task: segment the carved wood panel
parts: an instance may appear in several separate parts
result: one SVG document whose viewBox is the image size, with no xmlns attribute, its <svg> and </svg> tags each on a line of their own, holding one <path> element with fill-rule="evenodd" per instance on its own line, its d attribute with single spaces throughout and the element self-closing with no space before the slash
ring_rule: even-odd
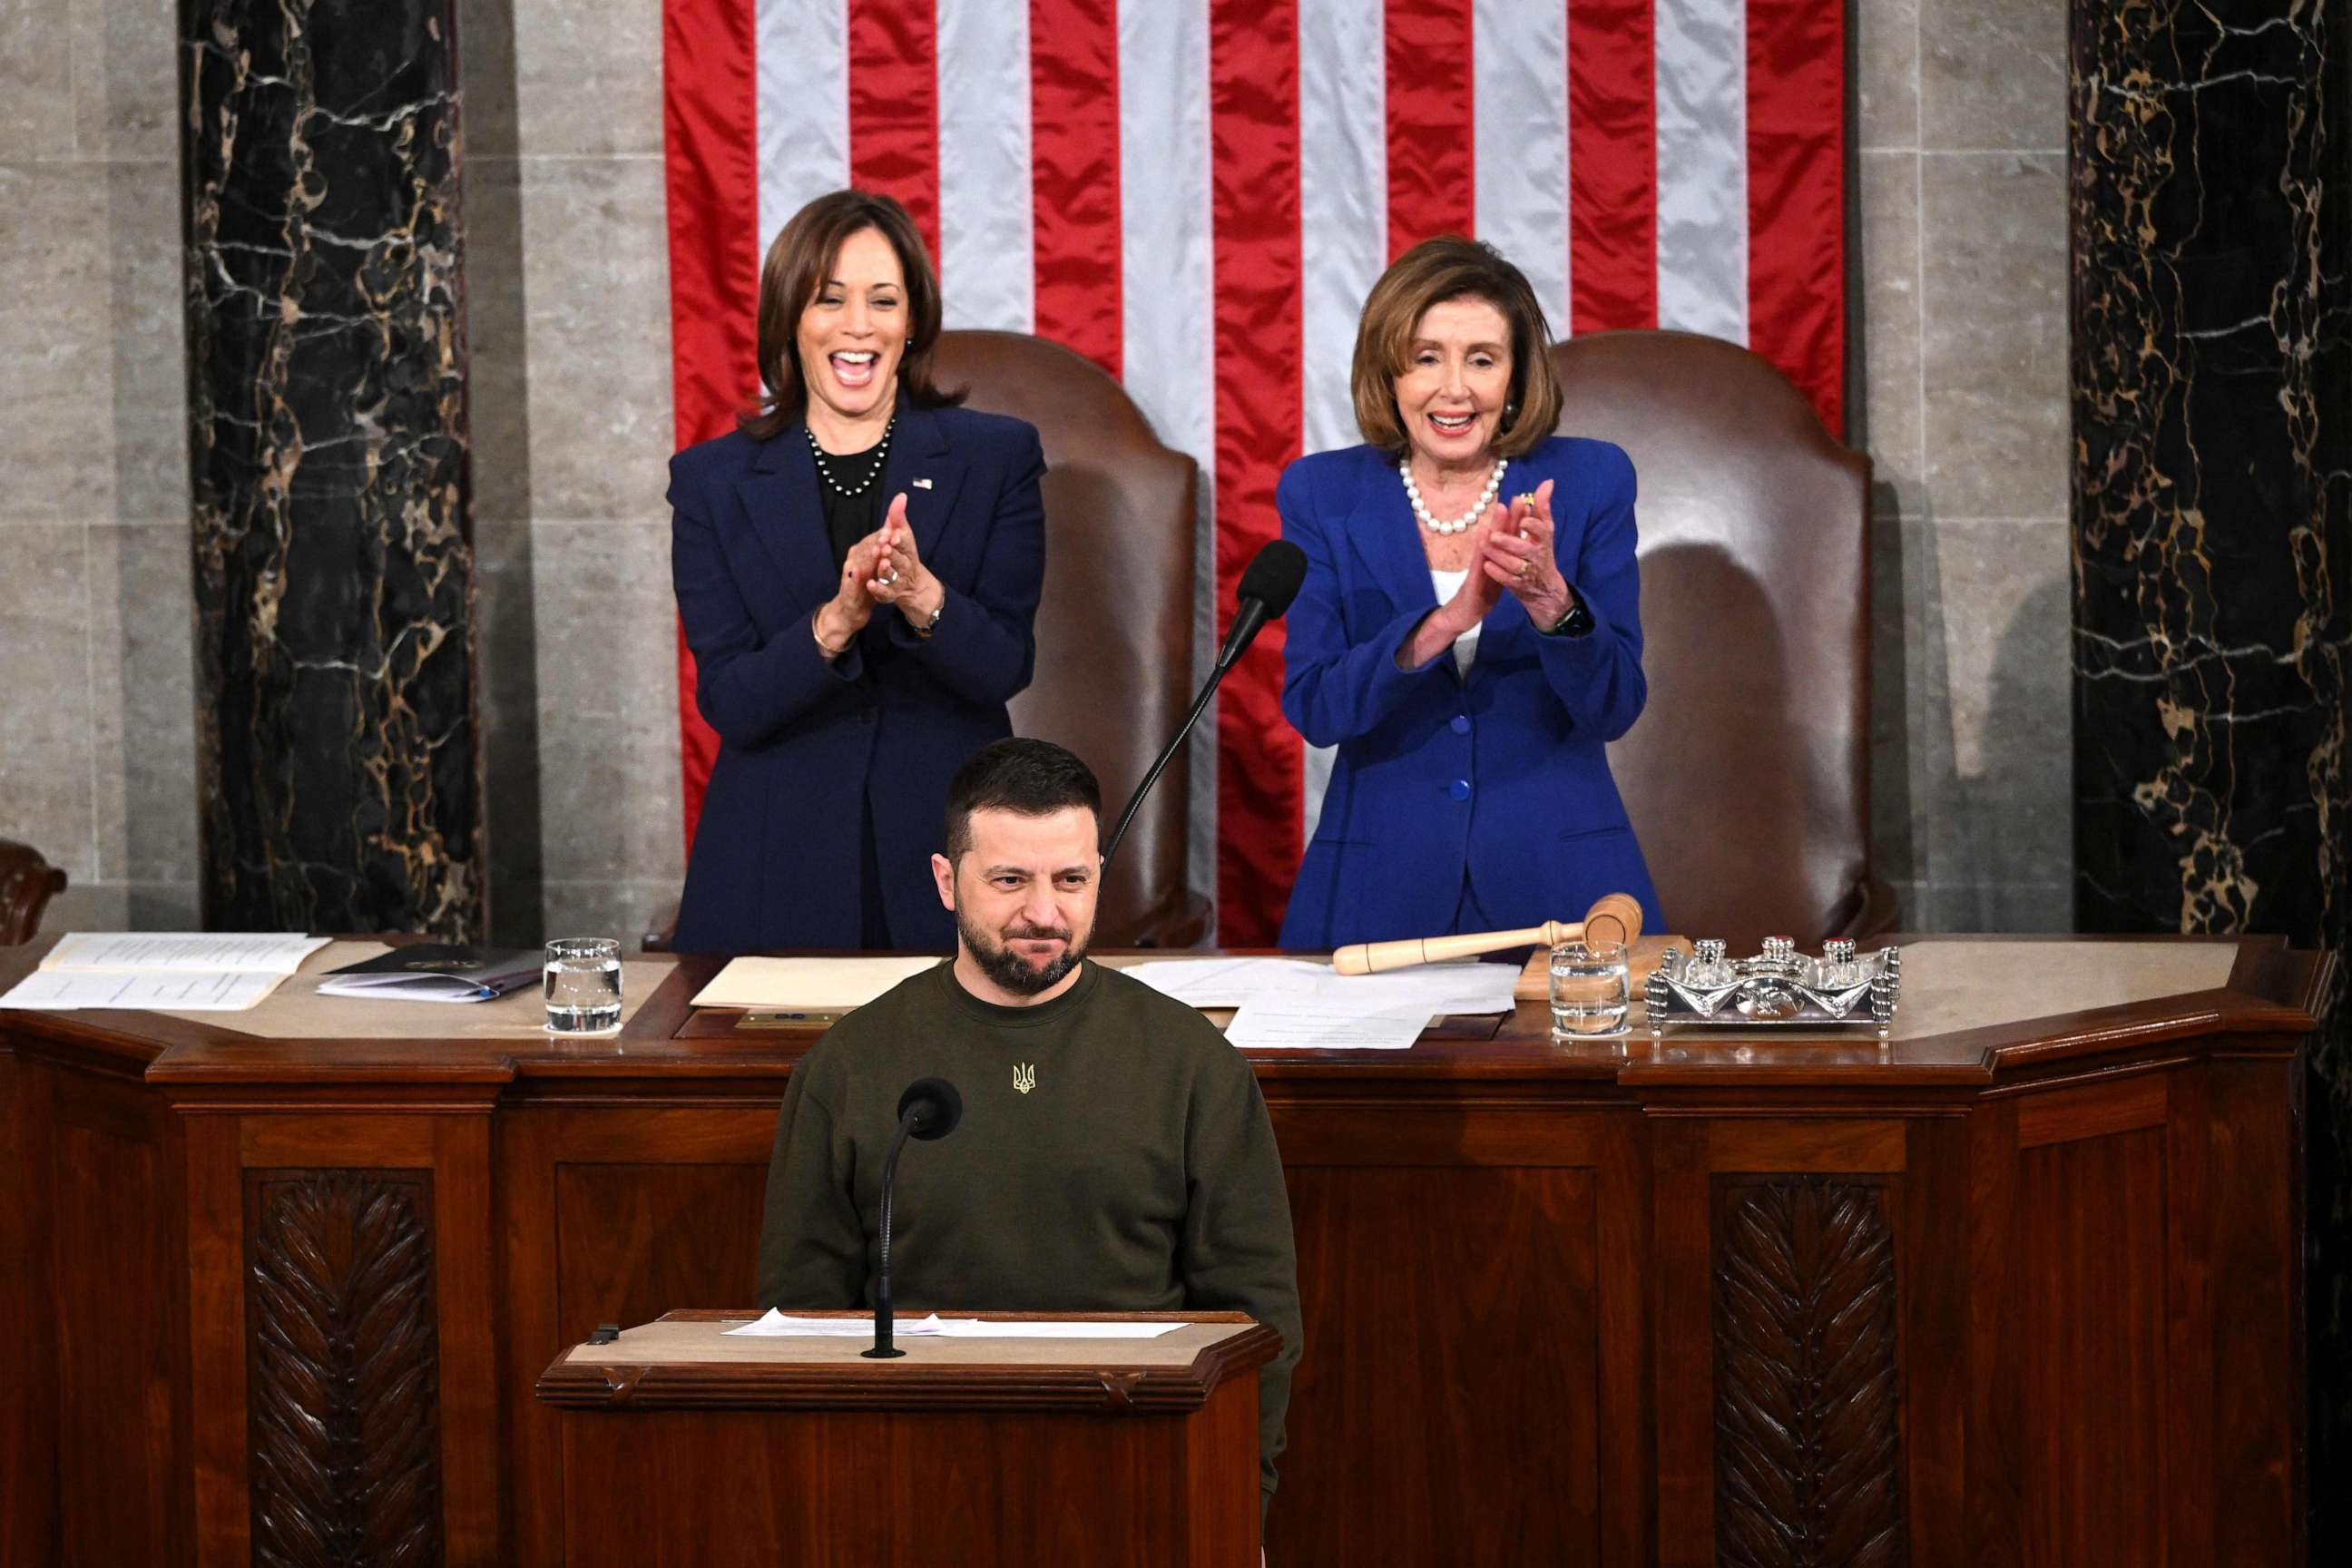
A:
<svg viewBox="0 0 2352 1568">
<path fill-rule="evenodd" d="M 252 1558 L 256 1563 L 385 1564 L 439 1562 L 442 1552 L 438 1379 L 430 1172 L 369 1170 L 249 1170 L 246 1181 L 246 1254 Z"/>
<path fill-rule="evenodd" d="M 1715 1516 L 1718 1563 L 1757 1568 L 1877 1568 L 1906 1562 L 1902 1489 L 1895 1258 L 1885 1183 L 1862 1174 L 1717 1175 L 1712 1255 L 1715 1398 Z"/>
</svg>

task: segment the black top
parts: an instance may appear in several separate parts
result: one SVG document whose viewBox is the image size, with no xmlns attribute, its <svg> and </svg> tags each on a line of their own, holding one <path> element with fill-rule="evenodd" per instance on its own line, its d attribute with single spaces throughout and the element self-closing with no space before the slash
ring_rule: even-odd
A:
<svg viewBox="0 0 2352 1568">
<path fill-rule="evenodd" d="M 878 528 L 885 514 L 879 472 L 882 443 L 878 443 L 860 452 L 837 456 L 818 450 L 819 490 L 825 515 L 835 570 L 845 563 L 851 547 Z M 845 489 L 859 491 L 855 494 L 843 494 Z"/>
</svg>

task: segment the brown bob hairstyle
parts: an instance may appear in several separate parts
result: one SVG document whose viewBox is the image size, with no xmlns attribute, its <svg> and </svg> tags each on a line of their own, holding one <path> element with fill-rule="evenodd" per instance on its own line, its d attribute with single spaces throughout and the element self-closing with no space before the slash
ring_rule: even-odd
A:
<svg viewBox="0 0 2352 1568">
<path fill-rule="evenodd" d="M 938 278 L 914 223 L 903 205 L 890 196 L 850 187 L 813 199 L 790 219 L 766 252 L 761 273 L 757 317 L 757 361 L 766 395 L 755 407 L 738 416 L 739 429 L 755 439 L 767 440 L 793 427 L 805 416 L 808 394 L 797 354 L 797 324 L 826 279 L 845 241 L 867 227 L 878 231 L 897 253 L 905 281 L 908 331 L 898 375 L 900 391 L 915 406 L 927 408 L 961 403 L 965 393 L 942 391 L 933 380 L 932 355 L 941 330 L 942 312 Z"/>
<path fill-rule="evenodd" d="M 1524 274 L 1490 245 L 1449 234 L 1416 244 L 1389 267 L 1368 296 L 1360 321 L 1351 370 L 1352 400 L 1359 426 L 1369 443 L 1393 454 L 1402 454 L 1408 444 L 1393 386 L 1408 367 L 1415 331 L 1426 310 L 1438 303 L 1467 297 L 1484 300 L 1504 315 L 1510 331 L 1511 377 L 1506 409 L 1493 446 L 1501 456 L 1519 458 L 1554 431 L 1563 400 L 1549 358 L 1551 338 L 1544 314 Z"/>
</svg>

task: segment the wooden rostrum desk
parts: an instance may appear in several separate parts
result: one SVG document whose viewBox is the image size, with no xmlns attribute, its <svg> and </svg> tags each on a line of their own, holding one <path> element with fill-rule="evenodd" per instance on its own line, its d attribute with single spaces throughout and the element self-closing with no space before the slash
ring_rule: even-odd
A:
<svg viewBox="0 0 2352 1568">
<path fill-rule="evenodd" d="M 1637 1034 L 1625 1045 L 1554 1045 L 1540 1004 L 1504 1019 L 1448 1019 L 1409 1051 L 1257 1058 L 1291 1187 L 1307 1333 L 1268 1543 L 1278 1566 L 1843 1560 L 1884 1536 L 1912 1563 L 2294 1563 L 2302 1551 L 2299 1056 L 2325 975 L 2274 940 L 1935 939 L 1908 944 L 1894 1039 Z M 548 1363 L 598 1325 L 751 1302 L 765 1168 L 783 1084 L 813 1033 L 746 1029 L 687 1006 L 713 963 L 631 964 L 628 1021 L 614 1039 L 550 1041 L 529 994 L 475 1008 L 352 1003 L 323 1013 L 306 976 L 359 952 L 338 947 L 253 1015 L 0 1014 L 0 1559 L 11 1563 L 376 1562 L 407 1546 L 454 1563 L 554 1563 L 563 1552 L 557 1415 L 531 1394 Z M 0 987 L 37 962 L 39 944 L 0 955 Z"/>
</svg>

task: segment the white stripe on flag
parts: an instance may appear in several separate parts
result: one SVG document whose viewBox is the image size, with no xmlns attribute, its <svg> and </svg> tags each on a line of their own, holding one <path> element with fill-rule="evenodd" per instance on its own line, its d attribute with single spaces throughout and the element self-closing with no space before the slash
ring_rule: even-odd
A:
<svg viewBox="0 0 2352 1568">
<path fill-rule="evenodd" d="M 1165 443 L 1192 456 L 1202 467 L 1204 486 L 1214 461 L 1213 306 L 1207 0 L 1119 0 L 1118 19 L 1122 291 L 1122 382 Z"/>
<path fill-rule="evenodd" d="M 940 268 L 945 326 L 1030 332 L 1034 325 L 1029 7 L 993 0 L 938 0 L 936 15 Z"/>
<path fill-rule="evenodd" d="M 846 0 L 758 0 L 754 21 L 760 257 L 763 258 L 777 232 L 808 200 L 848 184 L 849 150 L 847 92 Z"/>
<path fill-rule="evenodd" d="M 1532 4 L 1528 0 L 1474 0 L 1473 23 L 1475 231 L 1524 271 L 1557 339 L 1570 331 L 1570 248 L 1568 225 L 1567 8 L 1564 4 Z"/>
<path fill-rule="evenodd" d="M 1357 325 L 1364 301 L 1387 263 L 1385 62 L 1382 0 L 1298 0 L 1300 205 L 1302 238 L 1303 450 L 1310 453 L 1357 445 L 1363 439 L 1354 419 L 1349 378 Z"/>
<path fill-rule="evenodd" d="M 1119 112 L 1123 385 L 1166 444 L 1192 457 L 1200 468 L 1195 540 L 1193 670 L 1205 677 L 1217 647 L 1213 494 L 1215 410 L 1208 0 L 1118 0 L 1118 30 Z M 1217 886 L 1217 730 L 1213 705 L 1189 747 L 1189 886 L 1214 892 Z"/>
<path fill-rule="evenodd" d="M 1657 249 L 1659 327 L 1708 333 L 1745 345 L 1748 338 L 1746 64 L 1743 0 L 1656 0 L 1655 79 L 1658 197 Z"/>
<path fill-rule="evenodd" d="M 1300 181 L 1302 246 L 1302 450 L 1310 453 L 1359 445 L 1363 437 L 1354 416 L 1350 376 L 1356 331 L 1364 301 L 1387 264 L 1385 53 L 1383 0 L 1298 0 Z M 1330 749 L 1303 746 L 1302 844 L 1313 837 L 1335 755 Z"/>
</svg>

